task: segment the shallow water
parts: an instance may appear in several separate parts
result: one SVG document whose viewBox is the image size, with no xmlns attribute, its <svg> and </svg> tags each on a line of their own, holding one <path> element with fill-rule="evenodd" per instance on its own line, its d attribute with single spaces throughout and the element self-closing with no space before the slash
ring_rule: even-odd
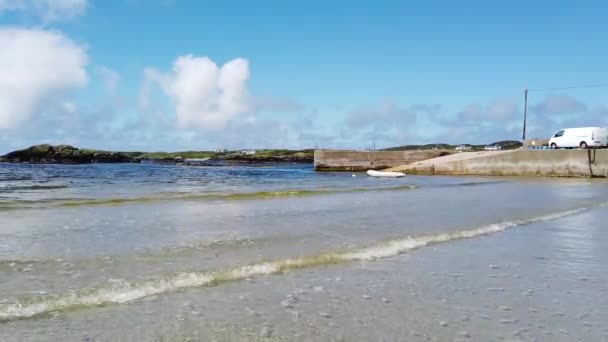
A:
<svg viewBox="0 0 608 342">
<path fill-rule="evenodd" d="M 306 165 L 270 167 L 210 167 L 204 168 L 130 164 L 69 166 L 0 165 L 0 340 L 141 340 L 195 338 L 246 339 L 283 336 L 298 340 L 329 340 L 343 337 L 349 340 L 484 340 L 505 339 L 570 340 L 585 336 L 582 340 L 603 340 L 607 336 L 600 323 L 607 316 L 606 287 L 608 280 L 605 221 L 608 215 L 608 182 L 584 180 L 408 176 L 403 179 L 376 179 L 348 173 L 315 173 Z M 578 325 L 562 318 L 579 312 L 590 317 Z"/>
</svg>

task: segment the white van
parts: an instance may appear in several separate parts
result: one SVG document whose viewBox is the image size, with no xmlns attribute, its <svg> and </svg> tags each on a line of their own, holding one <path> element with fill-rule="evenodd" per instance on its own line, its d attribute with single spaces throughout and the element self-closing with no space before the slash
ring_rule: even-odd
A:
<svg viewBox="0 0 608 342">
<path fill-rule="evenodd" d="M 576 148 L 580 147 L 585 149 L 591 147 L 608 147 L 608 128 L 594 127 L 583 127 L 581 128 L 569 128 L 563 129 L 555 133 L 555 134 L 549 141 L 549 146 L 552 148 Z"/>
</svg>

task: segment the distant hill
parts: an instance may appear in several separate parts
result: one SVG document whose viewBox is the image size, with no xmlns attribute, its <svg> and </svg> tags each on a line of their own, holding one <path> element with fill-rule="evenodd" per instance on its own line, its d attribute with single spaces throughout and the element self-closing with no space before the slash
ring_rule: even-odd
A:
<svg viewBox="0 0 608 342">
<path fill-rule="evenodd" d="M 314 150 L 289 150 L 265 149 L 245 151 L 228 151 L 224 152 L 198 151 L 164 152 L 122 152 L 104 151 L 89 149 L 81 149 L 67 145 L 60 145 L 54 146 L 46 144 L 32 146 L 26 149 L 14 151 L 0 157 L 0 162 L 23 163 L 58 164 L 118 163 L 138 163 L 144 161 L 173 164 L 182 163 L 186 160 L 195 158 L 219 160 L 228 163 L 262 163 L 312 163 Z"/>
<path fill-rule="evenodd" d="M 422 150 L 443 149 L 453 149 L 457 146 L 448 144 L 439 143 L 437 144 L 413 145 L 407 145 L 399 146 L 383 149 L 381 150 L 386 151 L 393 151 L 414 150 Z"/>
<path fill-rule="evenodd" d="M 510 140 L 506 140 L 504 141 L 500 141 L 492 143 L 491 145 L 497 145 L 501 146 L 503 150 L 506 149 L 515 149 L 519 148 L 523 146 L 522 142 L 518 141 Z"/>
<path fill-rule="evenodd" d="M 486 145 L 482 145 L 460 144 L 456 145 L 441 143 L 437 143 L 435 144 L 413 145 L 407 145 L 399 146 L 383 149 L 383 151 L 395 151 L 420 150 L 443 149 L 454 149 L 458 146 L 463 145 L 467 146 L 471 146 L 473 150 L 483 150 Z M 503 141 L 499 141 L 495 142 L 487 145 L 499 145 L 504 150 L 512 149 L 516 149 L 522 147 L 523 145 L 520 141 L 508 140 Z"/>
</svg>

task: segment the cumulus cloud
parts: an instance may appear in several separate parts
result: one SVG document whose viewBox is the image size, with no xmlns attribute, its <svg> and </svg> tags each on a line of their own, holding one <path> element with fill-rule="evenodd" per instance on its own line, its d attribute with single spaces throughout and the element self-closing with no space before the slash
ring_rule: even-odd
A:
<svg viewBox="0 0 608 342">
<path fill-rule="evenodd" d="M 392 101 L 387 100 L 376 105 L 359 107 L 348 113 L 345 118 L 344 125 L 340 130 L 340 138 L 345 141 L 340 143 L 349 148 L 368 148 L 373 145 L 384 146 L 392 146 L 406 142 L 414 142 L 416 139 L 414 130 L 420 125 L 428 121 L 429 118 L 435 116 L 440 111 L 440 106 L 435 104 L 416 104 L 405 106 L 399 104 Z"/>
<path fill-rule="evenodd" d="M 463 110 L 458 113 L 457 117 L 455 117 L 456 121 L 460 121 L 469 122 L 474 121 L 478 123 L 487 122 L 503 123 L 510 120 L 517 118 L 518 112 L 518 105 L 512 101 L 504 100 L 497 100 L 492 102 L 485 107 L 477 103 L 467 105 Z"/>
<path fill-rule="evenodd" d="M 605 116 L 608 112 L 607 107 L 600 105 L 589 103 L 585 103 L 578 99 L 567 95 L 560 95 L 552 94 L 541 98 L 538 102 L 534 102 L 529 106 L 528 113 L 528 131 L 531 132 L 530 136 L 541 137 L 545 137 L 549 136 L 558 130 L 567 127 L 602 126 L 608 125 L 608 121 Z"/>
<path fill-rule="evenodd" d="M 600 106 L 595 106 L 591 111 L 592 114 L 597 116 L 601 116 L 604 120 L 605 122 L 607 118 L 608 120 L 608 105 L 598 105 Z"/>
<path fill-rule="evenodd" d="M 140 88 L 139 92 L 138 105 L 139 110 L 143 113 L 149 113 L 152 109 L 151 98 L 151 94 L 155 85 L 163 84 L 163 76 L 160 71 L 153 68 L 147 68 L 143 70 L 143 81 Z"/>
<path fill-rule="evenodd" d="M 370 127 L 403 126 L 414 125 L 421 115 L 428 115 L 439 110 L 439 105 L 433 105 L 419 104 L 403 107 L 391 101 L 384 101 L 378 105 L 366 107 L 359 107 L 348 114 L 346 118 L 346 123 L 349 128 L 360 129 Z"/>
<path fill-rule="evenodd" d="M 305 109 L 304 106 L 290 99 L 270 96 L 264 96 L 260 97 L 257 97 L 252 101 L 256 111 L 261 111 L 283 113 L 288 113 L 299 112 Z"/>
<path fill-rule="evenodd" d="M 84 14 L 86 11 L 88 5 L 87 0 L 0 0 L 0 13 L 4 11 L 16 11 L 30 13 L 40 18 L 45 22 L 53 22 L 73 19 Z"/>
<path fill-rule="evenodd" d="M 103 83 L 105 90 L 109 93 L 113 93 L 116 91 L 120 77 L 118 73 L 112 69 L 104 66 L 98 68 L 97 72 Z"/>
<path fill-rule="evenodd" d="M 41 30 L 33 30 L 14 28 L 2 28 L 0 32 L 0 49 L 11 53 L 0 53 L 0 129 L 15 128 L 41 110 L 69 90 L 84 86 L 88 79 L 85 67 L 89 59 L 84 49 L 60 33 Z"/>
<path fill-rule="evenodd" d="M 144 74 L 145 78 L 140 96 L 140 108 L 146 108 L 149 104 L 149 92 L 152 84 L 158 84 L 166 95 L 168 95 L 174 104 L 178 127 L 206 131 L 217 131 L 222 129 L 237 115 L 247 113 L 253 109 L 247 89 L 247 81 L 249 77 L 249 68 L 248 61 L 240 58 L 229 61 L 220 67 L 207 57 L 196 57 L 192 55 L 179 56 L 173 64 L 172 72 L 164 73 L 154 69 L 147 69 Z"/>
<path fill-rule="evenodd" d="M 473 103 L 466 106 L 463 110 L 458 113 L 457 117 L 449 121 L 453 122 L 457 120 L 463 120 L 468 121 L 477 120 L 485 117 L 484 111 L 481 105 L 477 103 Z"/>
<path fill-rule="evenodd" d="M 522 110 L 516 101 L 508 99 L 495 99 L 485 104 L 481 103 L 472 103 L 465 106 L 459 111 L 455 113 L 440 113 L 431 116 L 427 126 L 432 126 L 434 132 L 438 133 L 436 136 L 432 137 L 430 142 L 465 143 L 487 143 L 499 140 L 513 139 L 517 139 L 521 125 Z"/>
<path fill-rule="evenodd" d="M 461 142 L 468 137 L 472 142 L 487 142 L 492 140 L 513 139 L 520 139 L 523 126 L 523 109 L 517 101 L 497 100 L 486 105 L 476 104 L 470 104 L 454 116 L 445 117 L 438 121 L 440 125 L 454 136 L 458 136 Z M 607 107 L 588 105 L 578 99 L 565 95 L 550 95 L 538 99 L 538 101 L 531 101 L 528 108 L 527 125 L 527 136 L 541 138 L 550 136 L 556 131 L 564 127 L 601 126 L 608 124 L 604 114 L 608 113 Z"/>
<path fill-rule="evenodd" d="M 549 115 L 576 114 L 576 113 L 587 112 L 587 106 L 583 103 L 569 96 L 565 95 L 551 95 L 546 97 L 538 104 L 531 107 L 530 110 L 538 114 Z"/>
</svg>

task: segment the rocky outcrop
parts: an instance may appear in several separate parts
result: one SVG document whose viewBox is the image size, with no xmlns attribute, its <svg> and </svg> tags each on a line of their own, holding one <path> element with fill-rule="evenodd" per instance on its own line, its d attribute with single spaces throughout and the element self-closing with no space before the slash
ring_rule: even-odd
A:
<svg viewBox="0 0 608 342">
<path fill-rule="evenodd" d="M 154 153 L 132 152 L 115 152 L 81 149 L 68 145 L 59 145 L 55 146 L 43 144 L 12 152 L 0 157 L 0 162 L 52 164 L 77 164 L 100 163 L 141 163 L 181 164 L 192 159 L 203 159 L 205 163 L 191 163 L 198 165 L 254 164 L 283 163 L 311 163 L 313 159 L 313 150 L 296 151 L 288 150 L 261 150 L 253 154 L 235 152 L 231 153 L 195 152 Z"/>
<path fill-rule="evenodd" d="M 60 145 L 54 146 L 46 144 L 35 145 L 25 149 L 14 151 L 0 157 L 0 162 L 27 163 L 56 164 L 76 164 L 99 163 L 123 163 L 138 162 L 134 158 L 122 153 L 108 152 L 89 150 L 82 150 L 69 145 Z"/>
<path fill-rule="evenodd" d="M 271 151 L 264 151 L 254 154 L 249 154 L 237 153 L 225 155 L 221 159 L 230 163 L 240 163 L 251 164 L 260 163 L 264 164 L 285 163 L 312 163 L 314 159 L 313 150 L 295 151 Z"/>
<path fill-rule="evenodd" d="M 158 158 L 140 157 L 136 157 L 138 158 L 134 158 L 139 162 L 143 163 L 160 164 L 182 164 L 184 163 L 184 159 L 180 157 L 170 157 Z"/>
</svg>

